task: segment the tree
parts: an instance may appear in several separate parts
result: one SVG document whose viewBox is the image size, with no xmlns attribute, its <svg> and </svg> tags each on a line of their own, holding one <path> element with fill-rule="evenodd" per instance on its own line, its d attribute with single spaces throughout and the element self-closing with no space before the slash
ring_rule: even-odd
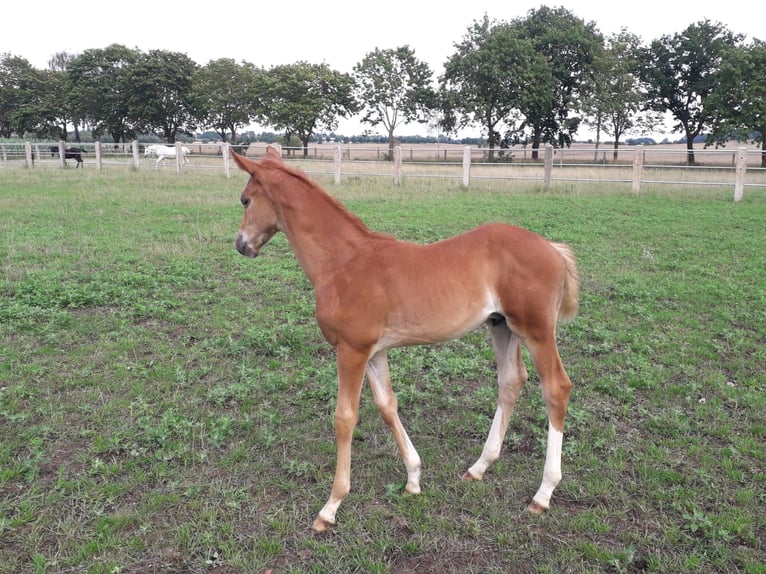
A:
<svg viewBox="0 0 766 574">
<path fill-rule="evenodd" d="M 482 21 L 474 21 L 461 43 L 455 45 L 457 51 L 446 61 L 444 74 L 440 77 L 442 105 L 444 116 L 443 126 L 450 132 L 474 123 L 480 124 L 487 134 L 490 158 L 494 156 L 494 150 L 501 142 L 501 127 L 506 122 L 513 125 L 513 112 L 528 113 L 540 102 L 547 110 L 552 96 L 552 81 L 546 61 L 533 49 L 531 42 L 518 36 L 515 29 L 508 25 L 492 21 L 485 15 Z M 509 132 L 516 134 L 524 127 L 520 125 L 510 127 Z"/>
<path fill-rule="evenodd" d="M 739 141 L 752 141 L 761 145 L 761 167 L 766 168 L 766 95 L 766 87 L 762 82 L 752 79 L 766 77 L 766 43 L 756 39 L 748 46 L 737 46 L 728 52 L 722 64 L 719 77 L 718 87 L 708 100 L 709 107 L 715 115 L 712 132 L 709 142 L 723 145 L 732 139 Z"/>
<path fill-rule="evenodd" d="M 510 24 L 518 30 L 519 37 L 529 41 L 537 54 L 543 56 L 549 67 L 552 78 L 551 94 L 549 98 L 535 101 L 535 105 L 524 111 L 526 128 L 530 131 L 534 158 L 543 141 L 562 147 L 570 145 L 574 135 L 578 130 L 581 118 L 574 114 L 582 107 L 588 88 L 592 85 L 590 78 L 593 72 L 593 63 L 603 44 L 603 39 L 593 22 L 587 23 L 562 7 L 556 9 L 543 6 L 536 10 L 531 10 L 526 17 L 513 20 Z"/>
<path fill-rule="evenodd" d="M 389 154 L 392 158 L 395 141 L 394 135 L 396 128 L 406 123 L 414 121 L 426 123 L 435 102 L 435 96 L 431 86 L 432 72 L 428 64 L 415 58 L 414 51 L 407 45 L 392 49 L 374 49 L 353 67 L 357 84 L 357 97 L 363 108 L 362 122 L 373 126 L 382 125 L 388 134 Z"/>
<path fill-rule="evenodd" d="M 69 96 L 68 83 L 68 67 L 77 56 L 66 52 L 57 52 L 48 60 L 48 69 L 50 73 L 45 83 L 49 97 L 49 132 L 58 132 L 57 139 L 68 140 L 68 126 L 71 122 L 73 128 L 75 141 L 80 143 L 79 121 L 75 113 L 75 108 Z"/>
<path fill-rule="evenodd" d="M 132 93 L 131 82 L 131 66 L 140 58 L 140 52 L 118 44 L 112 44 L 106 48 L 87 50 L 75 58 L 69 66 L 70 97 L 77 117 L 90 122 L 93 126 L 94 138 L 107 132 L 115 142 L 125 141 L 135 136 L 135 127 L 131 122 L 130 98 Z"/>
<path fill-rule="evenodd" d="M 205 65 L 197 69 L 193 77 L 193 103 L 199 122 L 205 127 L 213 129 L 220 137 L 222 141 L 226 141 L 230 133 L 232 142 L 236 142 L 237 131 L 253 123 L 254 119 L 262 115 L 262 93 L 264 86 L 264 71 L 247 62 L 237 63 L 233 59 L 224 58 L 210 61 Z"/>
<path fill-rule="evenodd" d="M 19 105 L 16 115 L 17 128 L 20 134 L 27 132 L 34 132 L 37 136 L 42 137 L 67 140 L 67 105 L 65 85 L 65 73 L 53 70 L 43 70 L 31 69 L 26 77 L 25 88 L 23 92 L 23 102 Z"/>
<path fill-rule="evenodd" d="M 337 128 L 339 117 L 345 117 L 357 111 L 358 107 L 353 95 L 354 82 L 350 75 L 331 70 L 327 64 L 312 64 L 305 62 L 297 62 L 293 64 L 275 66 L 267 72 L 263 114 L 265 121 L 276 129 L 285 131 L 288 138 L 293 134 L 300 140 L 304 149 L 304 155 L 308 155 L 308 144 L 312 135 L 319 129 L 333 131 Z"/>
<path fill-rule="evenodd" d="M 659 112 L 669 111 L 675 120 L 674 131 L 684 131 L 687 147 L 687 165 L 695 165 L 694 141 L 705 129 L 712 128 L 715 120 L 714 108 L 707 101 L 716 90 L 725 54 L 742 41 L 742 36 L 733 34 L 724 25 L 705 20 L 689 26 L 681 33 L 663 36 L 642 51 L 640 74 L 647 94 L 649 108 Z"/>
<path fill-rule="evenodd" d="M 43 137 L 66 138 L 67 131 L 66 112 L 67 106 L 65 84 L 65 73 L 54 70 L 40 70 L 33 68 L 25 58 L 6 55 L 0 61 L 0 135 L 7 137 L 14 133 L 21 137 L 30 132 Z"/>
<path fill-rule="evenodd" d="M 35 71 L 29 61 L 22 57 L 4 53 L 0 59 L 0 137 L 9 138 L 15 133 L 21 137 L 33 126 L 33 122 L 25 112 L 29 110 L 28 104 L 37 84 L 35 80 Z"/>
<path fill-rule="evenodd" d="M 587 116 L 585 121 L 596 129 L 596 148 L 598 148 L 602 130 L 613 139 L 613 157 L 617 160 L 620 141 L 622 136 L 634 130 L 647 131 L 653 129 L 661 120 L 659 114 L 650 112 L 642 113 L 646 97 L 639 89 L 639 62 L 640 38 L 624 30 L 608 38 L 604 50 L 595 59 L 590 89 L 583 101 Z"/>
<path fill-rule="evenodd" d="M 192 80 L 198 65 L 184 53 L 161 50 L 153 50 L 145 54 L 141 54 L 129 68 L 130 87 L 129 106 L 132 123 L 142 132 L 159 131 L 166 142 L 175 143 L 179 132 L 190 134 L 195 127 L 192 100 Z"/>
</svg>

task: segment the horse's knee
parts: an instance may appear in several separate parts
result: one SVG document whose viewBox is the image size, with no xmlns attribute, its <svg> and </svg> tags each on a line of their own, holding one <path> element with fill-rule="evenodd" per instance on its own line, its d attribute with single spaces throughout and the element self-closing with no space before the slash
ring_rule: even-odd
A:
<svg viewBox="0 0 766 574">
<path fill-rule="evenodd" d="M 335 417 L 335 427 L 337 436 L 342 437 L 347 435 L 350 436 L 358 421 L 358 414 L 354 409 L 348 408 L 336 408 Z"/>
</svg>

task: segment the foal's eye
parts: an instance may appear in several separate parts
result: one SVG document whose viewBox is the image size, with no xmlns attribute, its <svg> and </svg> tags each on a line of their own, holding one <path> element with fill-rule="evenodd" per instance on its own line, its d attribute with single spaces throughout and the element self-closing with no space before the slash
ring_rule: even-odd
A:
<svg viewBox="0 0 766 574">
<path fill-rule="evenodd" d="M 246 208 L 248 207 L 250 203 L 250 199 L 245 197 L 241 197 L 241 204 Z"/>
</svg>

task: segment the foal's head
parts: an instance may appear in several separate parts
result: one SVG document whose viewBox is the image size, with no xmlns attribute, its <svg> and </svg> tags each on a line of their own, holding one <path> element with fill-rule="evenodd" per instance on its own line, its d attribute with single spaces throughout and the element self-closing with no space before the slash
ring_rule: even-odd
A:
<svg viewBox="0 0 766 574">
<path fill-rule="evenodd" d="M 266 244 L 279 229 L 279 224 L 276 211 L 266 191 L 267 168 L 260 163 L 239 155 L 232 151 L 231 155 L 241 170 L 249 173 L 250 177 L 241 195 L 240 200 L 244 208 L 244 213 L 239 232 L 236 237 L 236 248 L 243 255 L 249 257 L 256 257 L 259 253 L 261 247 Z M 274 148 L 268 147 L 266 161 L 281 161 L 281 156 Z"/>
</svg>

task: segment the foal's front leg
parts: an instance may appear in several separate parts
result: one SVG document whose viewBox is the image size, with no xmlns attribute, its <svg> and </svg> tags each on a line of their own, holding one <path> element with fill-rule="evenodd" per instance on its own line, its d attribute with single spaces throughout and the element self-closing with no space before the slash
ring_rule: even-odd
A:
<svg viewBox="0 0 766 574">
<path fill-rule="evenodd" d="M 336 443 L 337 453 L 336 471 L 330 496 L 312 525 L 315 531 L 322 532 L 335 524 L 336 511 L 350 490 L 351 447 L 352 435 L 358 419 L 358 411 L 365 366 L 369 356 L 340 343 L 336 348 L 337 356 L 338 384 L 338 396 L 335 415 Z"/>
</svg>

